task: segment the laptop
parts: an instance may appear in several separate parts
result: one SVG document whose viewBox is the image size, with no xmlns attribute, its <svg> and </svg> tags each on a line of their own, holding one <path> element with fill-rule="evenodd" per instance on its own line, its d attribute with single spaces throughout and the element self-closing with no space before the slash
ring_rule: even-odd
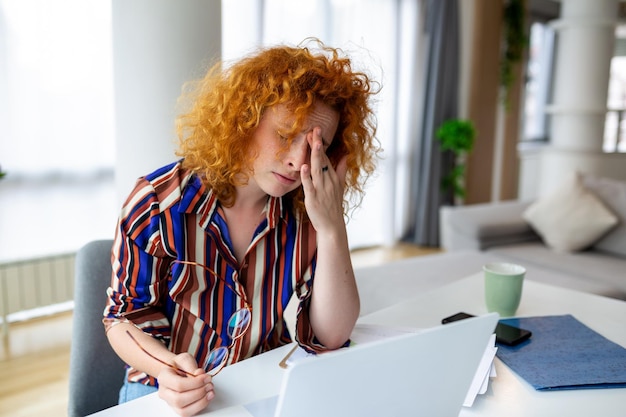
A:
<svg viewBox="0 0 626 417">
<path fill-rule="evenodd" d="M 492 313 L 481 316 L 423 330 L 416 333 L 408 333 L 354 346 L 349 348 L 305 358 L 291 364 L 284 375 L 279 395 L 247 409 L 255 417 L 299 417 L 392 416 L 396 417 L 411 416 L 445 417 L 458 416 L 471 383 L 498 320 L 498 314 Z"/>
</svg>

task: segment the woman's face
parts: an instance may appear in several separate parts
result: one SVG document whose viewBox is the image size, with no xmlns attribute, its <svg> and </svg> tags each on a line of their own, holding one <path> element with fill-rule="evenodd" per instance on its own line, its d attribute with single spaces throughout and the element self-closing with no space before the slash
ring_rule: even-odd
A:
<svg viewBox="0 0 626 417">
<path fill-rule="evenodd" d="M 289 144 L 290 139 L 285 137 L 293 123 L 294 117 L 285 105 L 276 105 L 266 110 L 257 128 L 252 137 L 252 150 L 256 156 L 253 162 L 253 171 L 250 177 L 249 185 L 255 184 L 266 194 L 276 197 L 280 197 L 294 190 L 301 185 L 300 171 L 303 164 L 310 164 L 312 132 L 315 127 L 320 127 L 324 151 L 329 148 L 334 138 L 339 122 L 339 113 L 324 103 L 319 102 L 314 105 L 312 113 L 305 119 L 302 130 L 296 133 Z"/>
</svg>

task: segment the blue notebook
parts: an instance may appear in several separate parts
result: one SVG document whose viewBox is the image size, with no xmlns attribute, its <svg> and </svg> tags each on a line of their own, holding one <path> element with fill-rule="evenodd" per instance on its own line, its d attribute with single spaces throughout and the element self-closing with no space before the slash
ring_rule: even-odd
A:
<svg viewBox="0 0 626 417">
<path fill-rule="evenodd" d="M 608 339 L 586 326 L 570 315 L 550 316 L 504 319 L 501 322 L 532 331 L 532 338 L 514 347 L 498 344 L 497 357 L 537 390 L 558 390 L 626 387 L 626 349 Z"/>
</svg>

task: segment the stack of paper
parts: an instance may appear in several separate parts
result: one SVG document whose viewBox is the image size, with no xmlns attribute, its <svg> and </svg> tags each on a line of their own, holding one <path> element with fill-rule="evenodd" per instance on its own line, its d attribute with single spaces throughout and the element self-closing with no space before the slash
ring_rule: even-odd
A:
<svg viewBox="0 0 626 417">
<path fill-rule="evenodd" d="M 477 395 L 483 394 L 487 391 L 490 378 L 496 377 L 496 370 L 493 362 L 498 348 L 495 345 L 495 334 L 492 335 L 482 358 L 480 362 L 469 390 L 466 396 L 463 406 L 468 407 L 472 406 Z"/>
</svg>

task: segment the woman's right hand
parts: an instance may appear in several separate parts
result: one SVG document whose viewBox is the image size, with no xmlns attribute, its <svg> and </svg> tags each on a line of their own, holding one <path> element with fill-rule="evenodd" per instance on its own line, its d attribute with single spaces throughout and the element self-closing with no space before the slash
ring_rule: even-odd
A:
<svg viewBox="0 0 626 417">
<path fill-rule="evenodd" d="M 159 383 L 159 388 L 158 393 L 160 398 L 167 402 L 170 407 L 178 414 L 182 417 L 189 417 L 194 415 L 205 409 L 215 396 L 214 389 L 212 382 L 212 377 L 202 369 L 198 367 L 193 357 L 187 353 L 178 354 L 174 359 L 174 364 L 180 369 L 192 374 L 193 376 L 184 375 L 169 367 L 163 367 L 157 378 Z"/>
</svg>

